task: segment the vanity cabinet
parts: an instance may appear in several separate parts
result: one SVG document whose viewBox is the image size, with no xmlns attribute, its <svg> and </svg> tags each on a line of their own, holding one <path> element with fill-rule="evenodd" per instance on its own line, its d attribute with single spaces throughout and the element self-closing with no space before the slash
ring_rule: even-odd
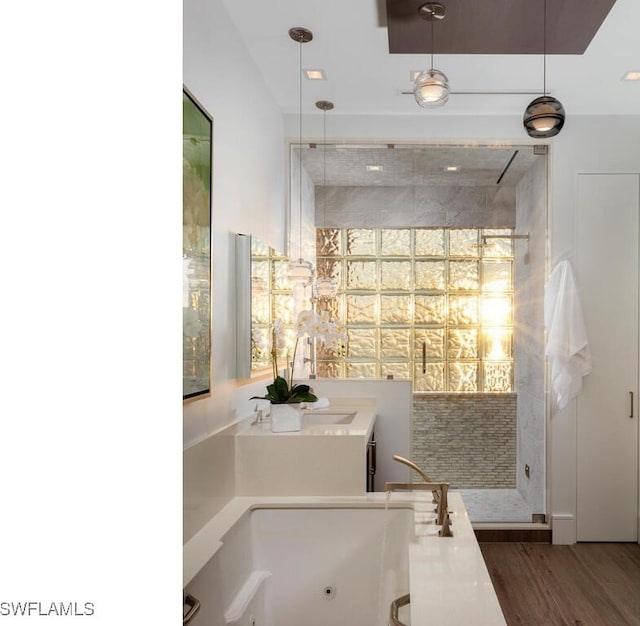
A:
<svg viewBox="0 0 640 626">
<path fill-rule="evenodd" d="M 301 431 L 294 432 L 272 433 L 269 422 L 252 424 L 249 420 L 239 425 L 234 433 L 235 440 L 236 494 L 240 496 L 331 496 L 364 495 L 369 487 L 373 488 L 373 478 L 375 474 L 375 441 L 373 434 L 375 419 L 375 402 L 369 398 L 334 401 L 328 410 L 317 410 L 307 416 L 303 414 Z"/>
</svg>

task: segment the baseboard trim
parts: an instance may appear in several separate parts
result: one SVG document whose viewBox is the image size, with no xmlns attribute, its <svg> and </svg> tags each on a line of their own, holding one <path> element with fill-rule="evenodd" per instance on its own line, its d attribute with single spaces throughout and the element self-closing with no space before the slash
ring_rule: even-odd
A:
<svg viewBox="0 0 640 626">
<path fill-rule="evenodd" d="M 505 524 L 473 524 L 474 533 L 478 542 L 519 542 L 542 543 L 552 543 L 552 531 L 549 524 L 513 524 L 509 525 Z"/>
</svg>

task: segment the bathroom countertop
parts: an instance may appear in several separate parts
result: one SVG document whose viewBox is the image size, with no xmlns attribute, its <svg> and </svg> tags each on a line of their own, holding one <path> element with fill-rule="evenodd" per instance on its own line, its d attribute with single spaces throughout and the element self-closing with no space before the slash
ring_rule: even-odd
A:
<svg viewBox="0 0 640 626">
<path fill-rule="evenodd" d="M 301 431 L 272 433 L 270 422 L 254 423 L 250 420 L 246 420 L 236 426 L 236 436 L 300 437 L 309 436 L 362 436 L 368 438 L 372 431 L 376 415 L 375 398 L 337 398 L 329 400 L 329 406 L 321 409 L 302 409 L 302 426 Z M 346 424 L 340 423 L 331 424 L 317 423 L 312 423 L 314 415 L 321 419 L 322 415 L 350 414 L 356 412 L 352 422 Z M 307 419 L 308 415 L 312 419 Z"/>
<path fill-rule="evenodd" d="M 460 494 L 454 492 L 449 494 L 449 507 L 451 514 L 453 537 L 438 537 L 438 528 L 434 523 L 433 506 L 422 493 L 391 493 L 390 506 L 410 504 L 414 508 L 415 538 L 409 546 L 411 605 L 411 626 L 437 625 L 442 626 L 506 626 L 505 620 Z M 359 496 L 329 497 L 235 497 L 207 524 L 183 546 L 183 586 L 187 586 L 223 543 L 224 536 L 243 515 L 256 508 L 317 507 L 385 507 L 386 494 L 378 492 Z"/>
</svg>

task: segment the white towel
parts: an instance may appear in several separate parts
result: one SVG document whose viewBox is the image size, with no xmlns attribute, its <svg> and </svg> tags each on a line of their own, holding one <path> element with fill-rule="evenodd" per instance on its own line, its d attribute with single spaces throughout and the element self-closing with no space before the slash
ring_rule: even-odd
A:
<svg viewBox="0 0 640 626">
<path fill-rule="evenodd" d="M 560 410 L 566 407 L 570 400 L 578 394 L 582 386 L 582 377 L 590 373 L 592 368 L 587 336 L 575 278 L 569 261 L 565 260 L 558 263 L 551 273 L 545 294 L 544 305 L 544 313 L 547 336 L 546 354 L 550 361 L 551 369 L 551 382 L 552 396 L 556 406 Z"/>
<path fill-rule="evenodd" d="M 329 399 L 324 397 L 320 397 L 317 401 L 311 402 L 306 403 L 306 409 L 320 409 L 329 407 L 330 403 Z"/>
</svg>

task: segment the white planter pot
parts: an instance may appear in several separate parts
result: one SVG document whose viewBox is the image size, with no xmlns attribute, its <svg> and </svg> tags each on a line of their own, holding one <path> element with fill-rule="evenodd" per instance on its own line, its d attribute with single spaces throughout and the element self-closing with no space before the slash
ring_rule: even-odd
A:
<svg viewBox="0 0 640 626">
<path fill-rule="evenodd" d="M 301 413 L 299 404 L 272 404 L 270 413 L 271 417 L 271 432 L 286 432 L 299 431 L 301 428 Z"/>
</svg>

